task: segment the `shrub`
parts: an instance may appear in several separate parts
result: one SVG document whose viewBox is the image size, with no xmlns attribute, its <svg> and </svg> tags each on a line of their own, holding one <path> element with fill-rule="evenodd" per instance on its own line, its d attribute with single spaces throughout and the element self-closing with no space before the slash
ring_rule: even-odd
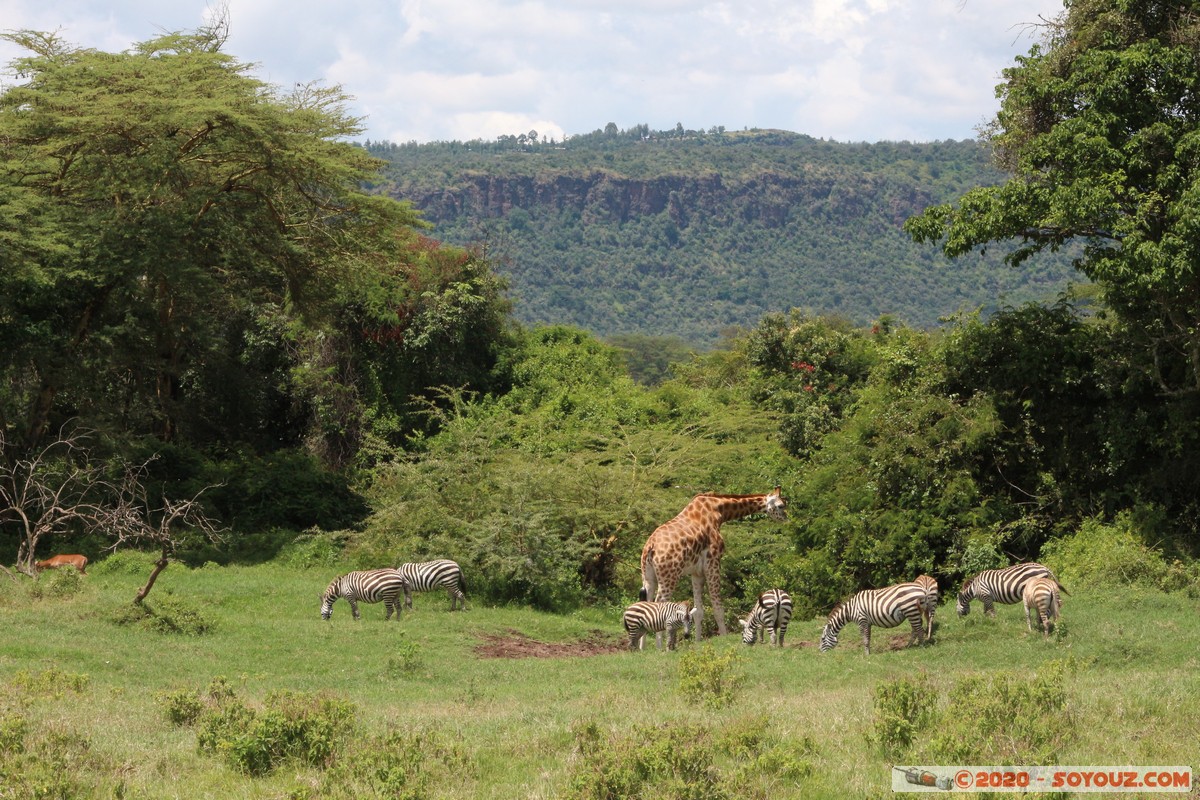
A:
<svg viewBox="0 0 1200 800">
<path fill-rule="evenodd" d="M 770 729 L 767 716 L 749 716 L 732 721 L 725 729 L 718 731 L 692 723 L 671 722 L 653 726 L 635 726 L 631 733 L 604 732 L 594 720 L 583 720 L 574 725 L 575 756 L 565 796 L 577 800 L 620 800 L 647 797 L 696 800 L 722 800 L 726 798 L 761 800 L 777 795 L 781 780 L 791 787 L 814 771 L 806 757 L 815 750 L 809 738 L 797 743 L 784 741 Z"/>
<path fill-rule="evenodd" d="M 878 744 L 889 757 L 900 757 L 912 744 L 917 734 L 926 729 L 937 715 L 937 693 L 924 675 L 916 679 L 901 678 L 879 684 L 875 689 L 873 735 L 870 739 Z"/>
<path fill-rule="evenodd" d="M 1055 763 L 1063 747 L 1074 736 L 1074 720 L 1071 714 L 1065 676 L 1074 668 L 1074 661 L 1049 661 L 1032 679 L 1007 672 L 965 678 L 951 690 L 948 703 L 929 745 L 929 763 L 990 764 L 1022 763 L 1038 765 Z"/>
<path fill-rule="evenodd" d="M 159 556 L 155 553 L 126 549 L 122 549 L 91 565 L 90 575 L 120 575 L 147 576 L 152 571 Z"/>
<path fill-rule="evenodd" d="M 61 568 L 48 572 L 43 572 L 37 581 L 33 582 L 29 590 L 29 594 L 32 599 L 52 598 L 63 599 L 80 593 L 84 587 L 84 578 L 73 568 Z"/>
<path fill-rule="evenodd" d="M 67 694 L 82 695 L 90 681 L 90 675 L 70 673 L 53 667 L 34 674 L 24 670 L 19 671 L 12 676 L 9 683 L 19 696 L 28 699 L 60 699 Z"/>
<path fill-rule="evenodd" d="M 185 689 L 181 689 L 171 692 L 165 692 L 158 695 L 159 702 L 167 719 L 176 727 L 189 727 L 193 725 L 204 711 L 206 706 L 197 691 Z"/>
<path fill-rule="evenodd" d="M 210 632 L 213 627 L 212 621 L 200 610 L 186 601 L 166 592 L 159 598 L 152 607 L 147 603 L 143 603 L 150 614 L 145 618 L 144 624 L 152 630 L 166 634 L 177 634 L 189 636 L 200 636 Z"/>
<path fill-rule="evenodd" d="M 1148 588 L 1171 588 L 1180 584 L 1178 569 L 1173 573 L 1160 551 L 1147 546 L 1138 534 L 1133 518 L 1129 513 L 1122 511 L 1110 525 L 1096 518 L 1085 520 L 1074 534 L 1047 542 L 1040 551 L 1042 559 L 1068 588 L 1079 586 L 1098 588 L 1112 588 L 1126 586 L 1140 586 Z"/>
<path fill-rule="evenodd" d="M 423 663 L 420 646 L 414 642 L 402 640 L 395 646 L 395 653 L 388 658 L 386 671 L 389 676 L 395 677 L 408 676 L 417 672 L 421 667 Z"/>
<path fill-rule="evenodd" d="M 632 736 L 594 737 L 594 731 L 582 730 L 583 738 L 577 742 L 582 758 L 578 759 L 565 796 L 574 800 L 620 800 L 643 797 L 645 788 L 653 786 L 653 797 L 698 800 L 720 800 L 741 796 L 714 764 L 717 754 L 708 731 L 697 725 L 676 723 L 650 727 L 637 726 Z"/>
<path fill-rule="evenodd" d="M 224 698 L 213 708 L 202 713 L 198 721 L 198 745 L 201 752 L 219 754 L 233 767 L 251 775 L 259 776 L 269 773 L 286 761 L 293 760 L 309 766 L 327 767 L 353 727 L 355 708 L 352 703 L 331 696 L 291 692 L 275 692 L 268 695 L 261 710 L 252 709 L 233 697 Z"/>
<path fill-rule="evenodd" d="M 447 783 L 469 779 L 474 774 L 474 768 L 459 739 L 435 730 L 411 731 L 394 730 L 382 736 L 365 737 L 348 746 L 346 752 L 322 776 L 318 796 L 324 800 L 355 800 L 362 797 L 396 798 L 400 800 L 422 800 L 426 798 L 446 796 Z"/>
<path fill-rule="evenodd" d="M 679 661 L 679 690 L 687 699 L 703 702 L 707 708 L 720 708 L 732 702 L 744 680 L 740 667 L 743 657 L 739 651 L 730 648 L 720 653 L 713 646 L 706 644 L 687 651 L 682 654 Z"/>
</svg>

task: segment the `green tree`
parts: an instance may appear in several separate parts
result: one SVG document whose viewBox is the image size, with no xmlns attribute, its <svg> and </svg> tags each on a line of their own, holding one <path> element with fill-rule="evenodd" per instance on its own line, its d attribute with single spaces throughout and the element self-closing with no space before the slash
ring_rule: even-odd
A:
<svg viewBox="0 0 1200 800">
<path fill-rule="evenodd" d="M 34 445 L 59 417 L 107 415 L 134 433 L 153 433 L 166 442 L 175 438 L 199 376 L 218 382 L 242 365 L 230 337 L 280 334 L 325 326 L 351 298 L 383 308 L 395 290 L 388 269 L 408 250 L 419 218 L 407 204 L 364 192 L 363 183 L 377 175 L 379 161 L 345 139 L 362 131 L 339 87 L 299 86 L 285 95 L 250 76 L 250 66 L 222 52 L 225 28 L 220 24 L 191 33 L 163 35 L 118 55 L 69 46 L 53 34 L 24 31 L 4 35 L 30 53 L 9 65 L 17 80 L 0 95 L 0 348 L 0 375 L 5 386 L 0 422 Z"/>
<path fill-rule="evenodd" d="M 1104 289 L 1107 303 L 1138 332 L 1150 353 L 1146 366 L 1165 393 L 1200 392 L 1200 105 L 1200 19 L 1194 2 L 1132 2 L 1128 0 L 1074 0 L 1057 19 L 1044 25 L 1044 40 L 1004 72 L 1006 82 L 997 88 L 1002 107 L 984 137 L 994 146 L 999 165 L 1013 175 L 1004 185 L 969 190 L 955 205 L 936 205 L 908 221 L 907 230 L 919 241 L 941 241 L 945 254 L 954 257 L 991 242 L 1015 239 L 1020 243 L 1008 258 L 1014 265 L 1034 254 L 1078 241 L 1084 246 L 1076 267 Z"/>
</svg>

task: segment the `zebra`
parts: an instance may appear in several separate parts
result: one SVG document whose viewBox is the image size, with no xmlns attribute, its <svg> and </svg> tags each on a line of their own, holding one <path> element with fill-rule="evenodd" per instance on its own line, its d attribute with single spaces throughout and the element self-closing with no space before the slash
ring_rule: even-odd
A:
<svg viewBox="0 0 1200 800">
<path fill-rule="evenodd" d="M 743 642 L 748 645 L 753 645 L 757 640 L 762 640 L 769 630 L 771 644 L 783 647 L 783 640 L 792 615 L 793 605 L 791 597 L 784 591 L 779 589 L 771 589 L 760 594 L 754 607 L 747 618 L 739 621 L 743 629 Z"/>
<path fill-rule="evenodd" d="M 399 595 L 401 591 L 408 591 L 407 581 L 399 571 L 388 568 L 351 572 L 336 578 L 331 582 L 322 595 L 321 616 L 323 620 L 330 620 L 334 603 L 340 597 L 344 597 L 350 605 L 354 619 L 358 620 L 360 616 L 357 605 L 358 601 L 369 603 L 384 602 L 387 611 L 385 620 L 390 619 L 394 610 L 398 622 L 401 614 Z"/>
<path fill-rule="evenodd" d="M 463 611 L 466 605 L 464 590 L 465 584 L 461 568 L 456 562 L 446 559 L 440 559 L 426 562 L 401 564 L 396 568 L 404 577 L 408 584 L 404 590 L 406 607 L 412 610 L 412 592 L 422 592 L 441 586 L 446 587 L 451 604 L 451 610 L 455 610 L 461 600 Z"/>
<path fill-rule="evenodd" d="M 1039 624 L 1043 631 L 1045 638 L 1050 636 L 1051 619 L 1058 620 L 1061 616 L 1062 601 L 1060 592 L 1070 594 L 1055 579 L 1048 577 L 1037 577 L 1026 582 L 1022 594 L 1022 598 L 1027 618 L 1027 627 L 1032 633 L 1031 610 L 1036 608 L 1039 616 Z"/>
<path fill-rule="evenodd" d="M 938 585 L 935 579 L 928 575 L 922 574 L 916 578 L 913 582 L 925 588 L 926 596 L 921 606 L 922 616 L 927 624 L 925 636 L 926 642 L 931 641 L 934 615 L 939 601 L 939 592 Z"/>
<path fill-rule="evenodd" d="M 866 654 L 870 656 L 870 631 L 872 625 L 888 628 L 895 627 L 907 619 L 913 629 L 909 645 L 918 641 L 922 632 L 922 618 L 921 609 L 927 595 L 924 587 L 915 583 L 903 583 L 880 589 L 869 589 L 860 591 L 834 607 L 823 630 L 820 642 L 820 651 L 825 652 L 837 646 L 839 630 L 850 621 L 857 621 L 861 630 Z"/>
<path fill-rule="evenodd" d="M 956 606 L 958 615 L 964 616 L 969 613 L 970 602 L 977 598 L 983 602 L 985 616 L 995 616 L 994 603 L 1013 604 L 1021 602 L 1023 589 L 1028 580 L 1038 577 L 1055 577 L 1050 569 L 1036 562 L 1027 562 L 1005 568 L 985 570 L 966 580 L 959 592 Z"/>
<path fill-rule="evenodd" d="M 682 627 L 685 636 L 690 635 L 692 614 L 691 601 L 673 602 L 638 601 L 626 608 L 623 617 L 624 627 L 630 638 L 630 650 L 639 650 L 643 648 L 645 633 L 667 631 L 668 639 L 667 646 L 669 650 L 675 650 L 677 630 Z"/>
</svg>

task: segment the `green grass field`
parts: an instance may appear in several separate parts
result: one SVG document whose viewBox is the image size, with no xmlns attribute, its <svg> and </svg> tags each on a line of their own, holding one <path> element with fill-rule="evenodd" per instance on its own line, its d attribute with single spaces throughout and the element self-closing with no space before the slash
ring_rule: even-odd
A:
<svg viewBox="0 0 1200 800">
<path fill-rule="evenodd" d="M 621 797 L 888 797 L 892 759 L 928 756 L 939 734 L 968 738 L 969 718 L 952 728 L 936 721 L 900 753 L 875 741 L 874 695 L 878 686 L 908 679 L 935 691 L 933 705 L 944 708 L 963 681 L 1002 674 L 1019 683 L 1048 670 L 1065 669 L 1063 705 L 1050 713 L 1051 743 L 1034 752 L 1031 735 L 1004 731 L 979 752 L 1018 765 L 1049 753 L 1062 765 L 1200 765 L 1200 619 L 1196 601 L 1181 595 L 1128 591 L 1106 597 L 1078 590 L 1066 600 L 1061 634 L 1048 640 L 1027 632 L 1020 606 L 1000 606 L 996 619 L 983 619 L 978 603 L 965 620 L 943 605 L 934 646 L 891 650 L 902 629 L 875 630 L 872 657 L 864 656 L 856 628 L 844 629 L 838 649 L 817 653 L 821 620 L 793 620 L 785 650 L 743 646 L 738 636 L 682 645 L 676 653 L 647 651 L 547 658 L 485 658 L 477 648 L 515 635 L 550 643 L 620 644 L 620 608 L 594 609 L 563 616 L 473 604 L 466 613 L 450 613 L 444 592 L 421 594 L 399 623 L 384 623 L 382 605 L 361 605 L 363 619 L 355 623 L 341 600 L 328 624 L 319 619 L 319 594 L 338 569 L 302 570 L 277 566 L 168 568 L 148 599 L 150 607 L 182 607 L 212 625 L 202 636 L 159 632 L 142 625 L 118 624 L 146 571 L 105 569 L 102 561 L 78 582 L 48 572 L 38 583 L 0 579 L 0 765 L 0 797 L 298 798 L 331 796 L 336 755 L 324 768 L 288 761 L 263 775 L 249 776 L 215 752 L 200 752 L 197 726 L 176 726 L 165 716 L 165 697 L 185 691 L 202 692 L 221 676 L 247 706 L 258 707 L 275 690 L 333 695 L 356 708 L 341 767 L 378 775 L 391 789 L 348 791 L 347 796 L 484 798 Z M 689 658 L 725 677 L 741 678 L 722 708 L 681 692 L 680 664 Z M 71 772 L 69 780 L 35 768 L 44 761 Z M 639 760 L 638 750 L 655 747 L 652 765 Z"/>
</svg>

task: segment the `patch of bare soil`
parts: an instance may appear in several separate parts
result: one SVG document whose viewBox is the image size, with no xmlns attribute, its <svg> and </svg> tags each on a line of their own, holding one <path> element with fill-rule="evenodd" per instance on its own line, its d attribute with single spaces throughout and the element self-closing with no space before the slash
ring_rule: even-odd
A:
<svg viewBox="0 0 1200 800">
<path fill-rule="evenodd" d="M 886 649 L 892 651 L 907 649 L 910 645 L 911 637 L 911 633 L 890 635 Z M 913 647 L 918 647 L 922 646 L 923 639 L 918 639 L 917 643 L 911 645 Z"/>
<path fill-rule="evenodd" d="M 599 630 L 593 631 L 581 639 L 571 642 L 545 642 L 534 639 L 514 629 L 508 629 L 504 634 L 480 634 L 481 643 L 475 647 L 475 653 L 482 658 L 541 658 L 586 657 L 618 652 L 628 648 L 611 635 Z"/>
</svg>

